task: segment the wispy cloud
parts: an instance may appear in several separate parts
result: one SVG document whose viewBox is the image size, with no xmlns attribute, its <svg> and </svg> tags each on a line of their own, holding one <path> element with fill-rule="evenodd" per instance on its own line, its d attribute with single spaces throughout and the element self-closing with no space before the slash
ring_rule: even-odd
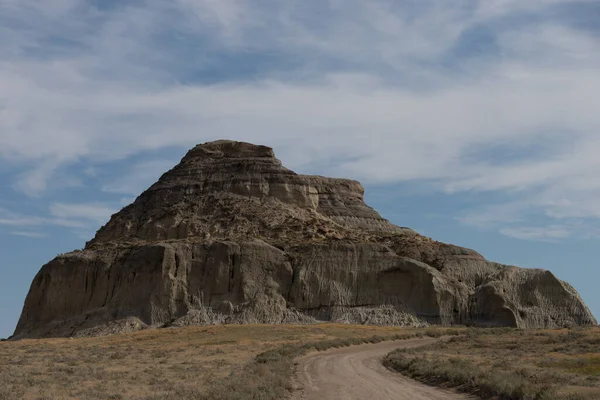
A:
<svg viewBox="0 0 600 400">
<path fill-rule="evenodd" d="M 27 231 L 11 231 L 10 233 L 11 235 L 20 236 L 31 238 L 43 238 L 47 237 L 47 235 L 43 233 L 39 232 Z"/>
<path fill-rule="evenodd" d="M 28 215 L 9 211 L 4 209 L 0 209 L 0 226 L 41 228 L 52 226 L 56 226 L 70 228 L 76 231 L 96 229 L 100 225 L 106 223 L 114 212 L 118 211 L 119 206 L 113 206 L 105 204 L 95 203 L 67 204 L 63 203 L 54 203 L 50 205 L 47 216 L 33 215 Z M 25 237 L 26 230 L 15 230 L 12 234 L 20 234 Z"/>
<path fill-rule="evenodd" d="M 571 236 L 573 232 L 572 230 L 565 226 L 555 225 L 547 225 L 549 226 L 537 227 L 526 227 L 504 228 L 500 229 L 500 233 L 504 234 L 504 235 L 518 239 L 542 241 L 554 242 Z"/>
<path fill-rule="evenodd" d="M 18 216 L 14 215 L 16 216 L 11 216 L 0 218 L 0 225 L 15 226 L 38 226 L 43 224 L 46 222 L 46 218 L 27 216 Z"/>
<path fill-rule="evenodd" d="M 0 42 L 8 44 L 0 62 L 0 161 L 20 169 L 13 188 L 30 196 L 42 195 L 50 188 L 84 184 L 96 165 L 171 146 L 188 147 L 208 139 L 229 138 L 271 144 L 289 165 L 302 171 L 353 177 L 368 182 L 426 181 L 432 191 L 451 193 L 476 192 L 511 193 L 506 203 L 491 206 L 510 207 L 513 202 L 529 204 L 512 213 L 513 221 L 527 219 L 532 209 L 546 216 L 548 226 L 567 218 L 599 218 L 593 199 L 600 191 L 599 139 L 600 121 L 595 98 L 600 91 L 600 29 L 581 29 L 566 16 L 578 17 L 577 6 L 600 7 L 595 1 L 540 0 L 534 1 L 480 0 L 399 2 L 379 1 L 316 1 L 182 0 L 96 3 L 73 0 L 40 3 L 32 0 L 0 1 Z M 106 191 L 134 196 L 169 166 L 161 160 L 133 166 L 122 178 L 98 184 Z M 51 221 L 99 223 L 110 214 L 103 207 L 69 209 L 58 204 L 50 207 L 48 216 L 21 219 L 32 224 Z M 525 239 L 540 236 L 512 224 L 497 222 L 494 228 Z M 77 162 L 87 165 L 80 171 L 71 170 Z M 543 147 L 522 146 L 534 142 Z M 5 217 L 0 224 L 13 223 Z"/>
<path fill-rule="evenodd" d="M 102 223 L 107 222 L 111 215 L 117 211 L 115 208 L 104 204 L 95 203 L 77 204 L 54 203 L 50 207 L 50 214 L 59 220 L 86 220 L 98 223 Z"/>
<path fill-rule="evenodd" d="M 471 209 L 456 218 L 462 223 L 481 229 L 495 230 L 499 226 L 503 226 L 523 223 L 523 214 L 527 213 L 531 205 L 525 202 L 514 201 L 516 202 L 507 202 L 499 204 L 489 205 L 475 209 Z"/>
</svg>

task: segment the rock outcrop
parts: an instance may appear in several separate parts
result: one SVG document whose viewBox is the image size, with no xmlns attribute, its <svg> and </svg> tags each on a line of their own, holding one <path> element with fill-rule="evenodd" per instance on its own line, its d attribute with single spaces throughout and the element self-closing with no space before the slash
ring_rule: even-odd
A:
<svg viewBox="0 0 600 400">
<path fill-rule="evenodd" d="M 270 147 L 230 141 L 217 141 L 196 146 L 170 171 L 102 227 L 83 250 L 62 255 L 43 266 L 33 281 L 13 338 L 99 335 L 161 326 L 218 323 L 303 323 L 322 320 L 362 323 L 407 325 L 434 324 L 472 324 L 490 326 L 549 327 L 596 324 L 596 320 L 573 288 L 547 271 L 522 269 L 490 262 L 473 250 L 441 243 L 390 223 L 363 202 L 363 187 L 357 181 L 296 174 L 282 166 Z"/>
</svg>

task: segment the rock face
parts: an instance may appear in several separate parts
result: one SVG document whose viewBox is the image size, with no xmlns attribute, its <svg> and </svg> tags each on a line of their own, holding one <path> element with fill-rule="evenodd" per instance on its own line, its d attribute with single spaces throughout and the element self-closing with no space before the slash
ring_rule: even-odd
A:
<svg viewBox="0 0 600 400">
<path fill-rule="evenodd" d="M 474 251 L 430 240 L 411 230 L 391 224 L 363 202 L 363 187 L 356 181 L 297 174 L 283 167 L 269 147 L 230 141 L 217 141 L 196 146 L 170 171 L 102 227 L 84 249 L 59 256 L 43 267 L 33 281 L 13 338 L 100 335 L 160 326 L 217 323 L 303 323 L 318 320 L 381 324 L 414 325 L 429 323 L 446 325 L 471 324 L 490 326 L 551 327 L 596 324 L 596 320 L 573 288 L 547 271 L 522 269 L 490 262 Z"/>
</svg>

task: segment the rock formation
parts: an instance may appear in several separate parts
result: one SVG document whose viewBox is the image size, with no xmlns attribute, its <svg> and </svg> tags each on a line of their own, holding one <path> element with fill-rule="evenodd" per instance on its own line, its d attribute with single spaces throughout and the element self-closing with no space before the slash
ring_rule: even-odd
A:
<svg viewBox="0 0 600 400">
<path fill-rule="evenodd" d="M 547 327 L 596 324 L 594 317 L 574 289 L 548 271 L 523 269 L 490 262 L 475 251 L 434 241 L 406 228 L 394 226 L 363 202 L 362 184 L 351 180 L 299 175 L 283 167 L 269 147 L 230 141 L 217 141 L 195 146 L 174 168 L 111 219 L 82 250 L 62 255 L 42 267 L 32 284 L 13 338 L 98 335 L 162 326 L 213 323 L 300 323 L 318 320 L 400 325 L 437 324 L 472 324 L 490 326 Z"/>
</svg>

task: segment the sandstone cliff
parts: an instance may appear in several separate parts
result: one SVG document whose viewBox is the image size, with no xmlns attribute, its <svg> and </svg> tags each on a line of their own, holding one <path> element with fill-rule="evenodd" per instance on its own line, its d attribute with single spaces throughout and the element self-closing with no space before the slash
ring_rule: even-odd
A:
<svg viewBox="0 0 600 400">
<path fill-rule="evenodd" d="M 363 202 L 363 187 L 357 181 L 296 174 L 282 166 L 270 147 L 230 141 L 217 141 L 196 146 L 170 171 L 102 227 L 84 249 L 60 256 L 42 267 L 32 284 L 13 338 L 97 335 L 161 326 L 215 323 L 301 323 L 319 320 L 398 325 L 441 324 L 473 324 L 491 326 L 548 327 L 597 324 L 595 319 L 574 289 L 547 271 L 522 269 L 490 262 L 474 251 L 434 241 L 411 230 L 391 224 Z"/>
</svg>

